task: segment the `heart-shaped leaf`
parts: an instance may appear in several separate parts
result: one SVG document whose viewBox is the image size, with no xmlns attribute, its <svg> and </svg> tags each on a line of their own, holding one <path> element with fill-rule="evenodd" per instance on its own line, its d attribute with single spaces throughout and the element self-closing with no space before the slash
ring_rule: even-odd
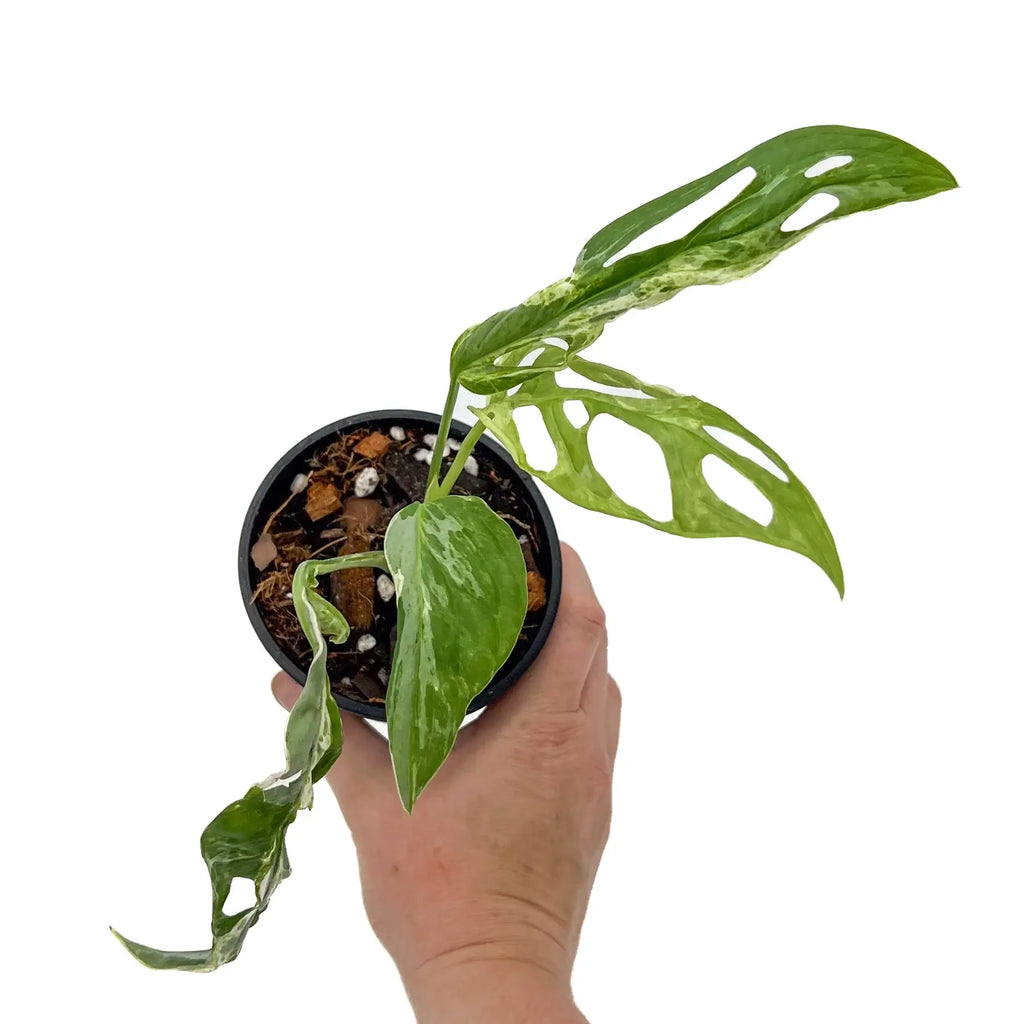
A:
<svg viewBox="0 0 1024 1024">
<path fill-rule="evenodd" d="M 525 617 L 527 600 L 526 570 L 522 551 L 511 528 L 478 497 L 448 496 L 426 504 L 415 503 L 402 509 L 391 521 L 385 539 L 385 553 L 395 585 L 398 602 L 398 633 L 386 701 L 389 741 L 397 784 L 404 805 L 408 811 L 450 752 L 470 702 L 489 683 L 514 647 Z"/>
</svg>

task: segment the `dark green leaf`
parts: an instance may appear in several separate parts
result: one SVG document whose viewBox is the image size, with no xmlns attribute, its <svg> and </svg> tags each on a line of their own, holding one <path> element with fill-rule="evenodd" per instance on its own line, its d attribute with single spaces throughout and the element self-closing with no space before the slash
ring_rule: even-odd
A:
<svg viewBox="0 0 1024 1024">
<path fill-rule="evenodd" d="M 498 313 L 464 333 L 453 347 L 451 369 L 465 387 L 481 395 L 502 391 L 539 374 L 537 367 L 517 367 L 520 359 L 547 339 L 563 339 L 570 352 L 578 352 L 598 338 L 605 324 L 629 309 L 654 306 L 692 285 L 725 283 L 751 274 L 820 225 L 853 213 L 922 198 L 957 186 L 949 171 L 930 156 L 897 138 L 873 131 L 837 126 L 817 126 L 790 131 L 752 149 L 711 174 L 637 208 L 603 228 L 584 245 L 571 275 L 528 298 L 522 305 Z M 748 166 L 756 176 L 737 196 L 683 237 L 608 263 L 630 243 Z M 835 210 L 803 229 L 782 232 L 782 224 L 816 193 L 829 193 L 839 200 Z M 851 162 L 810 178 L 804 173 L 829 156 L 852 156 Z"/>
<path fill-rule="evenodd" d="M 520 546 L 508 525 L 476 497 L 450 496 L 425 504 L 416 503 L 403 508 L 391 521 L 385 539 L 385 551 L 396 589 L 398 604 L 398 636 L 387 694 L 388 733 L 397 784 L 404 805 L 408 811 L 451 750 L 469 703 L 490 681 L 512 651 L 525 617 L 527 597 L 525 564 Z"/>
<path fill-rule="evenodd" d="M 687 537 L 746 537 L 802 553 L 821 567 L 842 595 L 844 578 L 833 538 L 814 499 L 785 463 L 772 449 L 723 411 L 692 397 L 679 395 L 666 388 L 644 384 L 628 373 L 575 357 L 570 361 L 573 369 L 597 383 L 636 389 L 651 397 L 622 397 L 582 388 L 560 387 L 551 368 L 524 384 L 514 396 L 497 396 L 482 408 L 473 409 L 523 469 L 538 477 L 567 499 L 583 507 L 642 522 L 657 529 Z M 673 509 L 672 519 L 659 521 L 621 499 L 596 469 L 588 444 L 588 431 L 596 415 L 607 413 L 651 436 L 662 449 L 670 481 Z M 748 479 L 772 503 L 773 515 L 768 525 L 762 525 L 723 501 L 708 484 L 700 466 L 707 455 L 715 455 Z M 512 415 L 516 409 L 533 405 L 540 410 L 558 456 L 556 465 L 549 472 L 531 468 Z M 784 475 L 784 479 L 716 439 L 705 427 L 724 429 L 753 445 Z M 563 403 L 574 399 L 584 403 L 590 419 L 578 428 L 566 416 Z M 553 352 L 547 357 L 552 363 L 559 357 Z"/>
</svg>

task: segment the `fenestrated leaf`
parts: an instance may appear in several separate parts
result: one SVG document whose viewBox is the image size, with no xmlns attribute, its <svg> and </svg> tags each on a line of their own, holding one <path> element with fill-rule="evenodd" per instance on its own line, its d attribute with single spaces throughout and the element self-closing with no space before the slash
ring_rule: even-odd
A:
<svg viewBox="0 0 1024 1024">
<path fill-rule="evenodd" d="M 551 369 L 523 384 L 515 396 L 497 396 L 475 412 L 515 458 L 516 463 L 577 505 L 634 521 L 685 537 L 746 537 L 798 552 L 820 565 L 842 595 L 843 579 L 839 557 L 827 524 L 809 492 L 774 451 L 725 412 L 694 397 L 679 395 L 667 388 L 645 384 L 626 372 L 573 357 L 569 365 L 586 378 L 611 386 L 637 389 L 650 397 L 623 397 L 593 390 L 559 386 Z M 673 513 L 670 520 L 660 521 L 621 499 L 596 469 L 588 444 L 588 433 L 595 416 L 607 413 L 650 435 L 662 449 L 670 481 Z M 721 499 L 708 484 L 700 466 L 707 455 L 716 455 L 750 481 L 772 503 L 773 515 L 768 525 L 760 524 Z M 526 405 L 539 408 L 557 454 L 557 464 L 547 472 L 531 468 L 512 414 Z M 723 428 L 754 446 L 784 474 L 784 479 L 716 439 L 705 427 Z M 586 424 L 576 427 L 566 416 L 564 402 L 580 400 L 590 416 Z M 552 363 L 559 357 L 551 352 L 546 358 Z"/>
<path fill-rule="evenodd" d="M 299 810 L 312 805 L 312 785 L 324 776 L 342 751 L 341 723 L 337 706 L 331 697 L 326 670 L 327 648 L 323 633 L 338 637 L 347 636 L 348 626 L 340 612 L 315 592 L 317 574 L 360 565 L 384 565 L 380 552 L 303 563 L 297 568 L 293 582 L 294 603 L 301 627 L 314 652 L 301 695 L 290 713 L 286 728 L 286 768 L 249 789 L 243 798 L 227 806 L 203 831 L 199 845 L 210 876 L 213 899 L 210 949 L 187 951 L 165 951 L 129 940 L 111 928 L 112 932 L 137 959 L 150 968 L 209 972 L 237 957 L 247 933 L 266 908 L 277 885 L 290 874 L 284 834 Z M 235 877 L 254 881 L 254 905 L 238 914 L 226 915 L 223 908 Z"/>
<path fill-rule="evenodd" d="M 639 271 L 651 261 L 671 259 L 681 251 L 708 250 L 699 262 L 713 275 L 718 261 L 730 280 L 747 260 L 757 263 L 748 273 L 821 223 L 862 211 L 920 199 L 956 187 L 956 180 L 946 167 L 923 151 L 891 135 L 865 129 L 830 125 L 807 127 L 786 132 L 751 149 L 710 174 L 640 206 L 602 228 L 583 247 L 573 272 L 580 276 L 598 271 L 643 233 L 682 210 L 746 167 L 754 169 L 755 177 L 735 198 L 679 240 L 636 254 L 631 265 L 619 271 Z M 841 204 L 818 223 L 796 232 L 780 233 L 777 228 L 810 197 L 820 192 L 833 193 Z M 807 173 L 828 157 L 851 156 L 846 164 L 808 178 Z M 743 240 L 746 235 L 769 227 L 774 229 L 761 240 Z M 732 240 L 730 248 L 712 251 L 707 247 Z"/>
<path fill-rule="evenodd" d="M 539 374 L 538 368 L 513 365 L 532 348 L 552 337 L 566 341 L 569 353 L 578 352 L 598 338 L 605 324 L 629 309 L 656 306 L 691 285 L 725 283 L 753 273 L 822 224 L 861 211 L 922 198 L 956 187 L 955 179 L 944 166 L 920 150 L 892 136 L 868 130 L 836 126 L 816 126 L 788 132 L 758 146 L 706 176 L 647 203 L 607 225 L 586 243 L 570 276 L 536 293 L 520 305 L 498 313 L 460 335 L 452 351 L 451 370 L 464 386 L 480 395 L 503 391 Z M 756 176 L 737 196 L 683 237 L 608 263 L 645 232 L 701 198 L 737 172 L 752 167 Z M 782 226 L 813 194 L 828 193 L 839 199 L 835 210 L 800 230 L 782 231 Z M 809 178 L 805 173 L 830 156 L 852 156 L 851 162 Z"/>
<path fill-rule="evenodd" d="M 391 520 L 385 539 L 385 553 L 395 585 L 398 604 L 398 634 L 386 699 L 389 741 L 398 789 L 408 811 L 450 752 L 470 702 L 490 681 L 512 651 L 525 617 L 527 600 L 526 570 L 522 551 L 511 528 L 478 497 L 448 496 L 427 504 L 415 503 L 404 508 Z"/>
</svg>

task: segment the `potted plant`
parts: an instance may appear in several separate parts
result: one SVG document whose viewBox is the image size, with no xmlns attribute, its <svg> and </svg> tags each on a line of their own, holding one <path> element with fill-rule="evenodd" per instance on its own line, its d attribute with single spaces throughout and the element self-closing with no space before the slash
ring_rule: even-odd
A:
<svg viewBox="0 0 1024 1024">
<path fill-rule="evenodd" d="M 386 717 L 399 797 L 408 811 L 450 751 L 468 708 L 481 706 L 513 682 L 543 642 L 558 603 L 557 538 L 530 475 L 579 505 L 686 537 L 741 536 L 788 548 L 816 562 L 842 594 L 843 572 L 831 533 L 811 494 L 775 452 L 728 414 L 704 402 L 588 359 L 583 354 L 610 321 L 631 309 L 653 306 L 695 284 L 720 284 L 750 275 L 822 223 L 857 212 L 932 195 L 957 186 L 949 171 L 930 156 L 892 136 L 860 129 L 825 126 L 793 130 L 756 147 L 706 176 L 641 206 L 603 227 L 583 247 L 569 276 L 462 333 L 450 352 L 450 389 L 439 417 L 386 411 L 338 422 L 302 442 L 274 468 L 249 509 L 240 554 L 242 584 L 261 639 L 305 686 L 286 726 L 286 766 L 227 807 L 202 832 L 201 847 L 213 888 L 212 943 L 208 950 L 168 953 L 117 936 L 134 956 L 150 967 L 209 971 L 233 959 L 288 869 L 284 832 L 343 748 L 338 703 L 372 717 Z M 591 422 L 601 413 L 616 417 L 649 434 L 663 450 L 671 481 L 672 517 L 660 522 L 619 498 L 596 470 L 586 440 Z M 750 178 L 736 194 L 685 236 L 626 256 L 621 253 L 648 230 L 741 174 Z M 723 501 L 706 482 L 701 463 L 714 455 L 746 477 L 772 503 L 771 521 L 761 525 Z M 524 406 L 539 409 L 558 455 L 554 468 L 541 472 L 530 466 L 513 417 Z M 236 877 L 253 880 L 255 904 L 240 913 L 225 914 L 224 903 Z M 460 387 L 480 396 L 472 426 L 453 425 L 453 410 Z M 798 228 L 793 221 L 806 202 L 831 195 L 833 210 Z M 568 368 L 596 387 L 564 387 L 556 375 Z M 500 506 L 501 492 L 523 515 Z M 567 413 L 567 402 L 584 414 L 574 421 Z M 483 440 L 489 430 L 505 449 Z M 631 389 L 633 397 L 600 389 Z"/>
</svg>

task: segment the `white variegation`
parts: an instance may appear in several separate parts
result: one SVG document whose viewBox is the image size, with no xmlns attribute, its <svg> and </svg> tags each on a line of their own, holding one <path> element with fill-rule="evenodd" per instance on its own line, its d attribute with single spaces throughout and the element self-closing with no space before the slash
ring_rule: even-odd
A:
<svg viewBox="0 0 1024 1024">
<path fill-rule="evenodd" d="M 561 365 L 598 339 L 606 324 L 628 310 L 648 308 L 668 300 L 688 286 L 727 283 L 754 273 L 823 223 L 854 213 L 921 198 L 955 187 L 956 182 L 943 164 L 903 141 L 878 132 L 840 126 L 818 126 L 785 133 L 758 146 L 710 174 L 643 205 L 607 225 L 585 244 L 570 275 L 534 293 L 518 306 L 502 311 L 464 332 L 454 345 L 451 370 L 462 385 L 481 396 L 505 391 L 539 375 L 537 367 L 520 365 L 526 351 L 547 339 L 561 339 L 568 346 Z M 707 195 L 743 169 L 754 170 L 752 181 L 683 237 L 624 256 L 618 255 L 651 230 Z M 783 226 L 813 195 L 828 191 L 838 201 L 835 209 L 806 226 L 789 232 Z"/>
<path fill-rule="evenodd" d="M 303 563 L 296 570 L 292 588 L 295 611 L 314 654 L 302 692 L 290 713 L 286 728 L 286 768 L 252 787 L 243 798 L 225 808 L 204 830 L 200 848 L 209 872 L 214 898 L 211 926 L 212 944 L 208 950 L 164 951 L 129 940 L 111 929 L 132 955 L 151 968 L 209 972 L 237 957 L 246 935 L 262 914 L 278 884 L 290 874 L 284 835 L 299 810 L 312 806 L 313 784 L 325 774 L 340 752 L 342 741 L 339 711 L 331 696 L 326 670 L 327 645 L 323 634 L 345 638 L 349 628 L 340 612 L 315 591 L 318 574 L 362 566 L 387 568 L 379 551 Z M 225 914 L 224 904 L 237 877 L 254 881 L 257 904 L 237 914 Z"/>
<path fill-rule="evenodd" d="M 286 829 L 341 750 L 341 722 L 326 679 L 326 635 L 341 642 L 350 630 L 341 613 L 315 591 L 317 574 L 369 565 L 391 572 L 398 601 L 398 640 L 387 696 L 389 733 L 398 789 L 408 810 L 449 753 L 470 700 L 492 679 L 515 644 L 526 610 L 526 574 L 522 551 L 510 528 L 478 499 L 450 495 L 461 472 L 473 473 L 472 448 L 489 426 L 525 469 L 529 469 L 511 413 L 526 405 L 539 407 L 559 455 L 553 470 L 535 474 L 573 502 L 687 536 L 747 536 L 799 551 L 819 563 L 841 591 L 842 573 L 830 533 L 812 498 L 775 453 L 719 409 L 580 357 L 614 318 L 631 309 L 653 307 L 692 285 L 726 283 L 753 273 L 819 225 L 853 213 L 932 195 L 957 186 L 948 170 L 925 153 L 890 135 L 839 126 L 821 126 L 789 132 L 754 148 L 711 174 L 640 206 L 602 228 L 583 246 L 570 275 L 462 333 L 451 352 L 449 389 L 436 436 L 448 439 L 460 386 L 490 398 L 461 445 L 440 444 L 412 456 L 430 462 L 424 503 L 411 505 L 392 518 L 385 541 L 387 559 L 373 553 L 302 564 L 292 584 L 293 604 L 314 654 L 303 692 L 288 718 L 285 766 L 220 813 L 202 834 L 201 846 L 214 894 L 211 949 L 168 953 L 118 937 L 140 961 L 152 967 L 207 971 L 237 957 L 244 938 L 289 870 L 284 841 Z M 587 447 L 587 430 L 598 414 L 606 412 L 650 434 L 665 452 L 673 498 L 672 520 L 656 522 L 617 496 L 596 470 Z M 772 503 L 771 520 L 763 526 L 722 501 L 704 480 L 700 467 L 708 456 L 717 456 L 752 482 Z M 640 249 L 646 234 L 721 185 L 745 166 L 755 171 L 750 183 L 681 238 Z M 839 201 L 836 209 L 807 226 L 787 233 L 787 219 L 813 197 L 827 192 Z M 560 388 L 554 373 L 568 366 L 603 387 L 638 389 L 638 397 L 605 394 L 586 387 Z M 254 881 L 258 904 L 233 916 L 223 911 L 233 881 L 240 877 Z M 711 426 L 747 442 L 786 478 L 730 447 L 728 437 L 714 436 Z M 374 469 L 364 469 L 355 490 L 365 496 L 379 485 Z M 583 406 L 574 424 L 565 413 L 567 401 Z M 451 448 L 457 452 L 442 481 L 442 463 Z M 293 494 L 303 489 L 308 479 L 302 474 L 292 482 Z M 404 428 L 393 426 L 391 438 L 405 440 Z"/>
<path fill-rule="evenodd" d="M 479 498 L 447 495 L 427 504 L 408 505 L 391 520 L 385 539 L 385 551 L 398 594 L 398 634 L 386 701 L 389 740 L 398 790 L 408 811 L 448 755 L 470 702 L 492 679 L 515 645 L 527 610 L 526 570 L 521 548 L 511 528 Z"/>
<path fill-rule="evenodd" d="M 515 458 L 516 462 L 570 501 L 587 508 L 643 523 L 659 530 L 687 537 L 733 536 L 754 539 L 801 553 L 820 566 L 842 595 L 844 575 L 830 530 L 810 493 L 775 452 L 725 412 L 694 397 L 678 395 L 670 389 L 644 383 L 628 373 L 576 357 L 569 364 L 583 377 L 609 386 L 635 389 L 641 397 L 626 397 L 578 387 L 561 387 L 553 370 L 523 385 L 514 396 L 493 396 L 485 406 L 473 410 Z M 659 521 L 622 499 L 597 470 L 589 448 L 588 435 L 593 422 L 601 413 L 610 415 L 646 433 L 663 449 L 672 497 L 672 517 Z M 769 522 L 760 523 L 723 501 L 703 476 L 702 462 L 713 454 L 746 478 L 773 506 Z M 515 410 L 532 406 L 539 409 L 558 458 L 551 468 L 542 472 L 530 465 L 514 419 Z M 706 428 L 723 429 L 753 447 L 776 469 L 772 471 L 720 440 Z M 577 425 L 565 413 L 568 402 L 580 402 L 588 416 Z"/>
</svg>

